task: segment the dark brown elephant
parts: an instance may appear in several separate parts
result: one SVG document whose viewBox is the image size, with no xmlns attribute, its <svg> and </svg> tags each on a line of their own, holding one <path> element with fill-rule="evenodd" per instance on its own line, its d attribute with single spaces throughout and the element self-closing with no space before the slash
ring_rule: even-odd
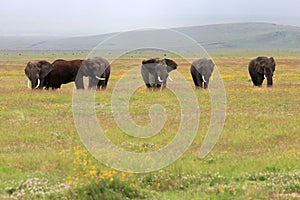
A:
<svg viewBox="0 0 300 200">
<path fill-rule="evenodd" d="M 76 81 L 75 80 L 78 72 L 82 64 L 83 60 L 78 60 L 80 59 L 67 61 L 62 59 L 57 59 L 59 60 L 55 60 L 52 64 L 52 69 L 46 77 L 45 84 L 46 89 L 50 88 L 55 89 L 60 88 L 62 84 L 66 84 L 75 81 L 75 84 L 77 89 L 84 89 L 83 81 L 82 77 Z"/>
<path fill-rule="evenodd" d="M 254 86 L 258 86 L 261 87 L 263 82 L 266 77 L 267 79 L 267 86 L 270 87 L 273 85 L 273 76 L 275 69 L 276 64 L 274 59 L 273 57 L 267 58 L 269 57 L 257 57 L 257 58 L 250 61 L 248 67 L 249 73 L 253 82 Z"/>
</svg>

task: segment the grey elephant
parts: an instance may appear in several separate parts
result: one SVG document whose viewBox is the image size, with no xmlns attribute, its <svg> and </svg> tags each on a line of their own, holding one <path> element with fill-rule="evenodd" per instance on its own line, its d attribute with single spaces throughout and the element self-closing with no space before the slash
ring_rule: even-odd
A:
<svg viewBox="0 0 300 200">
<path fill-rule="evenodd" d="M 257 57 L 257 58 L 250 61 L 248 66 L 248 70 L 252 80 L 254 86 L 258 86 L 261 87 L 263 82 L 266 77 L 267 79 L 267 86 L 270 87 L 273 85 L 273 76 L 275 69 L 276 65 L 275 61 L 273 57 L 267 58 L 269 57 Z"/>
<path fill-rule="evenodd" d="M 214 62 L 210 59 L 202 58 L 204 59 L 199 59 L 193 62 L 192 62 L 190 70 L 195 86 L 197 89 L 201 88 L 204 86 L 205 90 L 208 87 L 210 78 L 213 72 L 215 66 Z"/>
<path fill-rule="evenodd" d="M 177 69 L 177 65 L 178 66 L 176 62 L 170 59 L 164 58 L 165 59 L 154 58 L 150 58 L 152 59 L 144 60 L 142 62 L 141 71 L 142 77 L 144 81 L 147 88 L 157 88 L 166 87 L 167 83 L 167 78 L 169 77 L 169 73 L 174 70 Z"/>
<path fill-rule="evenodd" d="M 93 89 L 97 88 L 98 90 L 103 89 L 101 90 L 105 90 L 110 76 L 111 68 L 109 62 L 105 59 L 101 57 L 95 57 L 95 58 L 84 60 L 80 69 L 77 76 L 81 81 L 81 77 L 86 76 L 90 77 L 89 78 L 89 83 L 88 87 L 89 89 Z"/>
</svg>

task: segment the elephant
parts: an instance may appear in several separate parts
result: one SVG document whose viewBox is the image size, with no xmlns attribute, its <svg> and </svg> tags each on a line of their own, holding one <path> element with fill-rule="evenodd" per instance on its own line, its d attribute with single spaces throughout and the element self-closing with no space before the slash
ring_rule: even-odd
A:
<svg viewBox="0 0 300 200">
<path fill-rule="evenodd" d="M 110 76 L 111 68 L 109 62 L 105 59 L 101 57 L 96 57 L 94 58 L 90 58 L 86 60 L 83 61 L 82 66 L 81 66 L 77 76 L 81 80 L 83 76 L 89 76 L 89 83 L 88 88 L 90 89 L 94 89 L 101 90 L 99 89 L 105 90 Z"/>
<path fill-rule="evenodd" d="M 248 70 L 251 77 L 252 81 L 255 87 L 256 86 L 261 87 L 263 82 L 266 77 L 267 79 L 267 85 L 268 87 L 272 87 L 273 83 L 273 76 L 275 69 L 276 64 L 274 59 L 273 57 L 267 58 L 269 57 L 257 57 L 257 58 L 250 61 L 248 66 Z"/>
<path fill-rule="evenodd" d="M 53 88 L 51 89 L 56 89 L 60 88 L 62 84 L 66 84 L 75 81 L 78 72 L 82 64 L 83 60 L 79 59 L 67 61 L 62 59 L 56 59 L 52 64 L 52 69 L 46 77 L 45 84 L 46 89 Z M 79 89 L 84 89 L 83 83 L 83 79 L 82 81 L 75 82 L 76 88 Z"/>
<path fill-rule="evenodd" d="M 204 84 L 204 89 L 207 89 L 208 87 L 210 78 L 213 72 L 215 66 L 214 62 L 210 59 L 202 58 L 203 59 L 199 59 L 192 62 L 190 70 L 192 77 L 194 83 L 196 88 L 199 89 L 203 87 Z"/>
<path fill-rule="evenodd" d="M 39 61 L 32 61 L 28 62 L 25 68 L 25 74 L 28 78 L 28 87 L 34 89 L 41 89 L 45 86 L 46 82 L 45 81 L 47 76 L 53 69 L 53 65 L 47 61 L 45 60 L 41 60 Z"/>
<path fill-rule="evenodd" d="M 157 88 L 166 87 L 167 83 L 167 78 L 172 79 L 169 77 L 169 73 L 174 70 L 177 69 L 177 65 L 178 66 L 176 62 L 170 59 L 164 58 L 165 59 L 154 58 L 150 58 L 152 59 L 144 60 L 142 62 L 141 71 L 142 77 L 144 81 L 147 88 Z"/>
</svg>

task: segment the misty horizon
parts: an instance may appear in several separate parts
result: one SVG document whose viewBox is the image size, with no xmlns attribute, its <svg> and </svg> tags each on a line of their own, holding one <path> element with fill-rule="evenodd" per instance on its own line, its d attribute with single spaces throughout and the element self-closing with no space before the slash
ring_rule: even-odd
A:
<svg viewBox="0 0 300 200">
<path fill-rule="evenodd" d="M 209 0 L 199 1 L 195 0 L 175 1 L 168 0 L 162 1 L 157 0 L 145 1 L 134 0 L 124 1 L 116 1 L 118 0 L 104 1 L 88 0 L 84 2 L 77 0 L 70 1 L 70 0 L 63 1 L 57 0 L 47 1 L 29 0 L 25 1 L 11 0 L 5 2 L 5 6 L 0 7 L 0 21 L 1 25 L 0 32 L 0 36 L 51 36 L 66 37 L 87 36 L 119 32 L 147 28 L 172 28 L 234 23 L 245 23 L 249 22 L 258 23 L 272 23 L 280 25 L 285 25 L 300 26 L 300 13 L 297 11 L 300 6 L 300 2 L 295 0 L 279 0 L 273 3 L 256 0 L 251 1 L 239 0 L 229 0 L 225 2 L 221 2 L 216 0 Z"/>
</svg>

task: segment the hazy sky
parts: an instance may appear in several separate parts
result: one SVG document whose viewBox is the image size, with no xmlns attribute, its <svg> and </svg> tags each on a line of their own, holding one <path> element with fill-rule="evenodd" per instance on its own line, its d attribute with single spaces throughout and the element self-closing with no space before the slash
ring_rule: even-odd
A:
<svg viewBox="0 0 300 200">
<path fill-rule="evenodd" d="M 189 26 L 224 23 L 241 22 L 267 22 L 300 26 L 300 0 L 202 0 L 110 0 L 106 1 L 100 0 L 86 0 L 82 1 L 76 0 L 0 0 L 1 4 L 0 9 L 0 35 L 50 35 L 69 36 L 90 35 L 113 32 L 130 30 L 149 27 L 158 28 L 163 28 Z"/>
</svg>

